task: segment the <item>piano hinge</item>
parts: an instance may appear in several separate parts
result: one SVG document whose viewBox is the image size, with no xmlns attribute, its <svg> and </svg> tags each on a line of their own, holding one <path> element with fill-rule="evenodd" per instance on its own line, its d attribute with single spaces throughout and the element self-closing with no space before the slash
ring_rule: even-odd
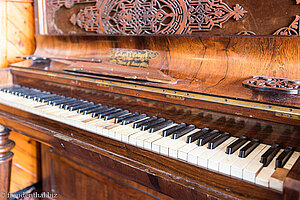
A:
<svg viewBox="0 0 300 200">
<path fill-rule="evenodd" d="M 185 100 L 185 98 L 181 96 L 173 95 L 169 95 L 169 94 L 165 96 L 168 98 L 180 100 Z"/>
<path fill-rule="evenodd" d="M 299 115 L 289 114 L 283 113 L 275 112 L 275 116 L 287 118 L 293 119 L 300 120 L 300 116 Z"/>
</svg>

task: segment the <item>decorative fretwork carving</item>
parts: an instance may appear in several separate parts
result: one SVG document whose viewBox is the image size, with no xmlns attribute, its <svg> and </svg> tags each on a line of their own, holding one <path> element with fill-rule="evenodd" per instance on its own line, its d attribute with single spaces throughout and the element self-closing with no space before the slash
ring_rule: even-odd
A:
<svg viewBox="0 0 300 200">
<path fill-rule="evenodd" d="M 280 28 L 282 29 L 277 30 L 274 34 L 275 35 L 299 35 L 300 33 L 300 24 L 299 26 L 300 20 L 300 16 L 297 15 L 295 19 L 290 25 L 291 26 Z"/>
<path fill-rule="evenodd" d="M 243 86 L 250 88 L 253 90 L 266 91 L 277 92 L 281 92 L 291 94 L 300 94 L 300 80 L 291 79 L 283 78 L 270 77 L 262 76 L 255 76 L 250 79 L 246 80 L 243 82 Z"/>
<path fill-rule="evenodd" d="M 47 3 L 47 18 L 48 28 L 48 32 L 54 34 L 61 34 L 64 32 L 58 28 L 55 23 L 55 16 L 57 11 L 63 6 L 64 6 L 67 8 L 71 8 L 76 4 L 93 3 L 98 1 L 96 0 L 48 0 Z"/>
<path fill-rule="evenodd" d="M 211 31 L 215 27 L 222 28 L 223 24 L 233 17 L 236 21 L 242 18 L 246 12 L 238 3 L 232 8 L 221 0 L 204 0 L 200 1 L 188 0 L 187 1 L 181 0 L 105 0 L 98 3 L 94 6 L 88 6 L 81 10 L 70 18 L 71 23 L 78 26 L 86 31 L 109 34 L 190 34 L 194 32 L 205 31 Z M 64 4 L 67 8 L 65 0 L 60 0 L 58 5 L 60 6 L 58 9 Z M 79 0 L 73 2 L 69 0 L 68 7 L 76 4 Z M 89 3 L 93 1 L 86 0 Z M 52 3 L 52 6 L 57 5 Z"/>
<path fill-rule="evenodd" d="M 250 31 L 242 31 L 238 33 L 236 34 L 238 35 L 256 35 L 254 32 Z"/>
<path fill-rule="evenodd" d="M 191 0 L 184 1 L 180 0 L 107 0 L 101 8 L 101 23 L 105 32 L 110 33 L 137 34 L 191 34 L 192 32 L 203 31 L 210 31 L 214 27 L 220 27 L 231 18 L 238 20 L 247 12 L 238 4 L 232 9 L 221 0 L 216 1 L 212 0 L 195 1 Z"/>
</svg>

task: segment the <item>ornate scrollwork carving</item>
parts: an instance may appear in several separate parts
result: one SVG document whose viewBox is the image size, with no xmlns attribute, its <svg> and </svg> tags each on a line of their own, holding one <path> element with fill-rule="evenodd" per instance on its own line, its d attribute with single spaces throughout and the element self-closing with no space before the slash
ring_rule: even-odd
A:
<svg viewBox="0 0 300 200">
<path fill-rule="evenodd" d="M 299 26 L 300 20 L 300 16 L 297 15 L 295 19 L 290 25 L 291 26 L 281 28 L 274 33 L 274 35 L 299 35 L 300 33 L 300 24 Z"/>
<path fill-rule="evenodd" d="M 263 91 L 280 92 L 291 94 L 300 94 L 300 80 L 289 79 L 285 78 L 281 78 L 262 76 L 254 76 L 250 79 L 246 80 L 242 83 L 244 87 L 247 87 L 253 90 Z"/>
<path fill-rule="evenodd" d="M 103 2 L 98 1 L 94 6 L 88 6 L 81 10 L 70 18 L 70 22 L 74 25 L 77 25 L 86 31 L 109 34 L 126 34 L 130 35 L 143 34 L 190 34 L 194 32 L 207 31 L 211 31 L 214 27 L 218 27 L 222 28 L 223 24 L 233 17 L 236 21 L 242 18 L 246 12 L 238 3 L 232 8 L 221 0 L 204 0 L 200 1 L 188 0 L 187 1 L 181 0 L 104 0 Z M 63 5 L 67 6 L 71 6 L 79 2 L 80 0 L 75 1 L 69 0 L 68 4 L 66 0 L 60 0 L 58 5 L 60 6 L 58 9 Z M 89 4 L 91 1 L 86 0 Z M 51 5 L 54 5 L 53 0 Z"/>
</svg>

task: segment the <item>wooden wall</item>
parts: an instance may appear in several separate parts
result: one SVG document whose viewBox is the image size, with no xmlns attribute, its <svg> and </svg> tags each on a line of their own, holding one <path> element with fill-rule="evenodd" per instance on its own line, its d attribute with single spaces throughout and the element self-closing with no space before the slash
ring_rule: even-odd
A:
<svg viewBox="0 0 300 200">
<path fill-rule="evenodd" d="M 14 154 L 12 166 L 11 182 L 11 186 L 10 191 L 15 192 L 33 184 L 37 182 L 40 177 L 38 173 L 39 169 L 40 153 L 40 144 L 37 142 L 19 133 L 11 132 L 10 139 L 15 140 L 16 145 L 12 151 Z"/>
<path fill-rule="evenodd" d="M 0 0 L 0 63 L 0 68 L 6 67 L 10 64 L 18 61 L 21 59 L 17 59 L 16 56 L 29 55 L 33 53 L 35 49 L 34 30 L 33 0 Z"/>
<path fill-rule="evenodd" d="M 5 68 L 10 64 L 21 60 L 15 57 L 17 56 L 34 54 L 33 53 L 35 49 L 34 28 L 34 17 L 33 0 L 0 0 L 0 68 Z M 38 169 L 37 158 L 39 157 L 38 148 L 39 144 L 27 137 L 15 132 L 11 132 L 10 138 L 15 141 L 16 145 L 13 150 L 14 154 L 13 160 L 12 171 L 11 192 L 14 192 L 24 188 L 38 181 Z"/>
</svg>

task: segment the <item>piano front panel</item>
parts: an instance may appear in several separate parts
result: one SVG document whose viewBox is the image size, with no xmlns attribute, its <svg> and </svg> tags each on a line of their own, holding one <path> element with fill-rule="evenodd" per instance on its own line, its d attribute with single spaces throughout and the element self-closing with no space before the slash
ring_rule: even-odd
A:
<svg viewBox="0 0 300 200">
<path fill-rule="evenodd" d="M 159 199 L 171 200 L 171 198 L 156 191 L 148 188 L 135 182 L 129 180 L 117 174 L 111 172 L 111 170 L 102 168 L 83 161 L 83 160 L 52 148 L 42 144 L 41 151 L 42 156 L 43 186 L 45 191 L 51 191 L 51 195 L 56 195 L 54 199 L 72 199 L 77 200 L 90 199 L 113 200 L 140 199 L 150 200 Z"/>
</svg>

